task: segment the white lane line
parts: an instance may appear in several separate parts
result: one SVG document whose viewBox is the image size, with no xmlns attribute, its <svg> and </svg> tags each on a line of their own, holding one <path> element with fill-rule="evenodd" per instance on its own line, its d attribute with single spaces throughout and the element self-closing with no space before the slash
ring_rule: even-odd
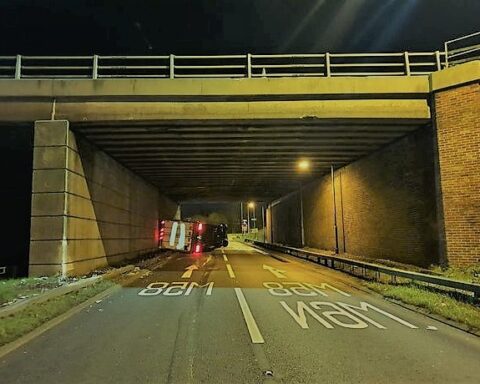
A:
<svg viewBox="0 0 480 384">
<path fill-rule="evenodd" d="M 228 259 L 226 255 L 223 255 L 223 258 L 225 262 L 228 262 Z"/>
<path fill-rule="evenodd" d="M 226 264 L 227 269 L 228 273 L 231 278 L 235 278 L 236 277 L 230 264 Z"/>
<path fill-rule="evenodd" d="M 255 320 L 247 303 L 241 288 L 234 288 L 235 292 L 243 314 L 244 319 L 246 323 L 253 344 L 261 344 L 265 342 L 259 330 Z"/>
</svg>

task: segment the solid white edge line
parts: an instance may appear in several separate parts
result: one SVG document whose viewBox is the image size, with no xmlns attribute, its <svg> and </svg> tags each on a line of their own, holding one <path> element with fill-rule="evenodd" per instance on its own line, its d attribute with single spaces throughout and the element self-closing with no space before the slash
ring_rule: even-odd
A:
<svg viewBox="0 0 480 384">
<path fill-rule="evenodd" d="M 269 255 L 269 253 L 263 251 L 256 248 L 254 248 L 254 250 L 264 255 Z"/>
<path fill-rule="evenodd" d="M 228 273 L 231 278 L 235 278 L 236 277 L 230 264 L 226 264 L 227 269 Z"/>
<path fill-rule="evenodd" d="M 236 287 L 238 288 L 234 288 L 235 292 L 243 314 L 244 319 L 246 323 L 253 344 L 260 344 L 264 343 L 264 339 L 259 330 L 255 320 L 247 303 L 241 288 Z"/>
<path fill-rule="evenodd" d="M 228 262 L 228 259 L 226 255 L 223 255 L 223 258 L 225 262 Z"/>
</svg>

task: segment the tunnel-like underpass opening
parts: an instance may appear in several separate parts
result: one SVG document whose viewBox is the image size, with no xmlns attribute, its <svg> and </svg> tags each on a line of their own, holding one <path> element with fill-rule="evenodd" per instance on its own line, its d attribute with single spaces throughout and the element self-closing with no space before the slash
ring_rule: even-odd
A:
<svg viewBox="0 0 480 384">
<path fill-rule="evenodd" d="M 215 121 L 207 120 L 146 121 L 133 123 L 77 123 L 71 128 L 149 182 L 181 205 L 181 218 L 228 223 L 231 233 L 240 233 L 242 221 L 247 221 L 249 230 L 260 233 L 260 240 L 300 247 L 311 247 L 373 258 L 381 258 L 425 266 L 439 262 L 436 226 L 435 184 L 433 129 L 429 119 L 350 119 L 228 120 Z M 298 168 L 301 161 L 309 163 L 307 169 Z M 252 211 L 248 208 L 249 202 L 256 206 Z"/>
</svg>

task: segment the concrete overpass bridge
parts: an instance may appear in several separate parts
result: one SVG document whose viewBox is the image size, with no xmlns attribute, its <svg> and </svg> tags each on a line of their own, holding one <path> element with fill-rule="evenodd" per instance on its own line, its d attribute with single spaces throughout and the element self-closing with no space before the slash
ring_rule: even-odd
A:
<svg viewBox="0 0 480 384">
<path fill-rule="evenodd" d="M 0 121 L 5 129 L 34 130 L 29 273 L 83 273 L 108 262 L 112 263 L 155 249 L 153 234 L 157 217 L 173 217 L 179 202 L 197 200 L 262 200 L 270 203 L 267 219 L 269 241 L 333 249 L 425 265 L 434 262 L 465 264 L 478 262 L 479 240 L 464 241 L 479 231 L 480 214 L 475 189 L 480 178 L 476 166 L 479 157 L 478 120 L 480 61 L 474 61 L 448 68 L 448 52 L 351 55 L 304 55 L 195 57 L 179 56 L 123 58 L 119 57 L 44 58 L 38 57 L 3 58 L 4 79 L 0 80 Z M 308 176 L 297 173 L 296 164 L 299 159 L 310 159 L 312 166 Z M 331 201 L 332 182 L 328 174 L 332 165 L 338 174 L 333 185 L 338 201 Z M 460 212 L 466 205 L 473 207 L 464 218 Z M 342 223 L 332 223 L 332 211 Z M 337 239 L 331 229 L 338 226 Z"/>
</svg>

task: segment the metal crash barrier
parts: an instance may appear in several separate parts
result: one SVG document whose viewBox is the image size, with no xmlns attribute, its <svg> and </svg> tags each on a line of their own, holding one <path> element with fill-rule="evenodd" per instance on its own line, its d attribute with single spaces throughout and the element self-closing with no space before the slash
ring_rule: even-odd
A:
<svg viewBox="0 0 480 384">
<path fill-rule="evenodd" d="M 284 253 L 335 269 L 346 271 L 361 277 L 367 277 L 368 272 L 373 272 L 373 278 L 380 281 L 380 273 L 391 277 L 392 282 L 396 282 L 396 278 L 404 278 L 412 281 L 425 283 L 438 289 L 446 291 L 459 291 L 464 294 L 472 297 L 476 302 L 480 301 L 480 284 L 476 284 L 423 273 L 406 271 L 395 268 L 380 265 L 341 257 L 319 252 L 315 252 L 277 244 L 263 243 L 263 242 L 246 239 L 246 241 L 260 247 Z M 355 269 L 359 269 L 360 273 L 356 273 Z"/>
</svg>

